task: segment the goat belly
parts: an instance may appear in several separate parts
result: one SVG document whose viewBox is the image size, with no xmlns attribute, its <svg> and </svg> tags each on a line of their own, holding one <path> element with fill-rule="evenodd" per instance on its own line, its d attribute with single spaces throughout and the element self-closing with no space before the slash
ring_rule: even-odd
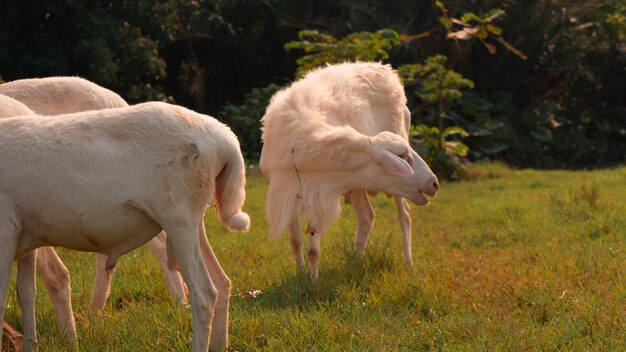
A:
<svg viewBox="0 0 626 352">
<path fill-rule="evenodd" d="M 161 230 L 161 226 L 143 213 L 136 209 L 122 205 L 116 211 L 110 212 L 103 207 L 101 212 L 96 215 L 81 211 L 75 212 L 70 211 L 60 214 L 30 212 L 21 208 L 18 213 L 22 222 L 22 234 L 18 254 L 43 246 L 59 246 L 75 250 L 96 252 L 103 248 L 107 248 L 109 252 L 113 252 L 123 254 L 142 245 L 158 234 Z"/>
</svg>

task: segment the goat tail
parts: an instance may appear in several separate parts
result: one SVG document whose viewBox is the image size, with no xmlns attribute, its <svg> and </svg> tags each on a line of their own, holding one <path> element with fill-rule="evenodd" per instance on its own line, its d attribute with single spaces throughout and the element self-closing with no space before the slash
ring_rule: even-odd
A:
<svg viewBox="0 0 626 352">
<path fill-rule="evenodd" d="M 240 153 L 236 153 L 237 155 L 228 161 L 216 179 L 216 186 L 215 193 L 217 214 L 222 223 L 230 230 L 240 231 L 245 232 L 249 230 L 250 224 L 250 218 L 248 214 L 241 211 L 245 198 L 245 186 L 246 182 L 245 173 L 245 165 L 242 157 Z"/>
</svg>

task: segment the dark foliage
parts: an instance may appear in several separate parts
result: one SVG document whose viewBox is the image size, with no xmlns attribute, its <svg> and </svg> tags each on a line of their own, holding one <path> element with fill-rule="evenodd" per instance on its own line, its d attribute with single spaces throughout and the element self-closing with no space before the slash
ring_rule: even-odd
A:
<svg viewBox="0 0 626 352">
<path fill-rule="evenodd" d="M 307 28 L 342 39 L 350 34 L 390 29 L 400 34 L 400 44 L 389 49 L 389 56 L 378 56 L 396 67 L 423 62 L 428 57 L 440 54 L 448 58 L 446 66 L 476 84 L 472 94 L 467 93 L 446 112 L 443 127 L 462 126 L 470 135 L 464 141 L 470 148 L 470 159 L 503 159 L 515 165 L 540 167 L 591 166 L 625 161 L 626 151 L 626 6 L 623 0 L 522 0 L 444 0 L 446 15 L 436 1 L 384 0 L 343 1 L 317 0 L 195 0 L 86 0 L 26 1 L 0 0 L 0 80 L 57 75 L 80 75 L 118 92 L 131 103 L 155 99 L 173 101 L 204 113 L 222 115 L 239 135 L 248 157 L 253 159 L 260 148 L 255 130 L 258 117 L 242 115 L 248 111 L 258 114 L 267 103 L 259 101 L 253 108 L 250 98 L 267 91 L 256 91 L 245 97 L 253 88 L 291 82 L 297 67 L 296 62 L 303 54 L 300 50 L 284 51 L 284 44 L 298 39 L 298 32 Z M 487 30 L 488 21 L 492 32 L 480 32 L 463 40 L 460 34 L 448 39 L 449 31 L 464 30 L 463 23 L 441 20 L 447 16 Z M 420 113 L 414 116 L 414 123 L 436 125 L 433 115 Z M 414 110 L 425 103 L 409 90 L 410 108 Z M 525 55 L 526 61 L 505 45 L 505 41 Z M 506 13 L 493 18 L 494 9 L 503 9 Z M 244 104 L 240 111 L 234 107 Z"/>
<path fill-rule="evenodd" d="M 253 89 L 248 95 L 247 93 L 243 104 L 236 106 L 229 103 L 221 109 L 219 114 L 222 121 L 230 126 L 234 133 L 239 136 L 241 147 L 244 157 L 247 161 L 255 163 L 259 160 L 261 151 L 261 118 L 264 116 L 266 108 L 270 99 L 281 87 L 271 84 L 266 87 Z"/>
</svg>

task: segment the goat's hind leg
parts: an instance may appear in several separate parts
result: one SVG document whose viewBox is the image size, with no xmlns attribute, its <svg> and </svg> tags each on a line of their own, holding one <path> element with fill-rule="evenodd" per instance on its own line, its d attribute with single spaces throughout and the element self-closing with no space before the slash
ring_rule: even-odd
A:
<svg viewBox="0 0 626 352">
<path fill-rule="evenodd" d="M 183 305 L 187 304 L 187 300 L 182 279 L 178 271 L 170 269 L 168 265 L 168 257 L 166 248 L 167 234 L 162 230 L 157 236 L 148 242 L 149 247 L 159 263 L 167 285 L 171 294 Z"/>
<path fill-rule="evenodd" d="M 6 301 L 8 286 L 11 275 L 13 262 L 15 257 L 19 236 L 21 229 L 21 222 L 15 211 L 15 207 L 11 201 L 7 199 L 4 195 L 0 193 L 0 243 L 3 245 L 0 245 L 0 321 L 4 321 L 4 316 L 6 305 Z M 0 332 L 0 351 L 2 347 L 2 335 Z"/>
<path fill-rule="evenodd" d="M 212 281 L 216 287 L 217 291 L 217 301 L 215 307 L 215 311 L 211 325 L 210 350 L 217 351 L 223 351 L 227 349 L 228 345 L 228 331 L 229 309 L 229 304 L 231 288 L 231 282 L 219 263 L 210 245 L 206 236 L 206 230 L 203 223 L 201 223 L 199 234 L 200 248 L 204 257 L 205 263 Z"/>
<path fill-rule="evenodd" d="M 96 253 L 95 255 L 96 263 L 96 267 L 94 281 L 91 298 L 89 303 L 89 307 L 98 311 L 103 310 L 110 292 L 110 288 L 114 269 L 106 271 L 106 265 L 108 257 L 106 254 Z"/>
<path fill-rule="evenodd" d="M 70 275 L 68 270 L 52 247 L 42 247 L 37 249 L 37 271 L 46 287 L 54 307 L 58 326 L 64 337 L 71 341 L 72 339 L 76 344 L 76 327 L 72 309 L 71 296 Z"/>
<path fill-rule="evenodd" d="M 183 221 L 175 219 L 161 223 L 168 236 L 167 244 L 171 246 L 181 268 L 185 281 L 188 285 L 190 301 L 192 309 L 193 329 L 192 352 L 207 351 L 211 328 L 217 296 L 217 291 L 211 280 L 199 247 L 199 228 L 202 219 L 202 215 L 193 221 Z"/>
</svg>

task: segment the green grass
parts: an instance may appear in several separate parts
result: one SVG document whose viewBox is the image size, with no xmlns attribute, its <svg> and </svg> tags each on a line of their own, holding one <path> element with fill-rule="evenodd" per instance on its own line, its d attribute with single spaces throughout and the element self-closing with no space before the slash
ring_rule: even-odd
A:
<svg viewBox="0 0 626 352">
<path fill-rule="evenodd" d="M 253 220 L 252 230 L 247 234 L 227 233 L 211 213 L 206 218 L 208 238 L 233 284 L 233 293 L 256 289 L 264 291 L 255 299 L 232 298 L 230 313 L 230 341 L 233 351 L 413 351 L 426 350 L 507 351 L 552 350 L 583 351 L 622 351 L 626 349 L 626 167 L 595 171 L 559 171 L 513 170 L 497 165 L 476 167 L 469 171 L 475 181 L 442 184 L 439 196 L 427 207 L 412 206 L 414 267 L 406 271 L 402 260 L 400 230 L 396 222 L 394 202 L 380 195 L 372 201 L 378 215 L 363 262 L 352 256 L 354 213 L 348 206 L 323 242 L 319 285 L 313 286 L 306 274 L 297 274 L 287 238 L 269 242 L 263 212 L 267 183 L 255 169 L 249 172 L 248 200 L 245 208 Z M 87 310 L 93 276 L 93 255 L 58 249 L 71 272 L 74 307 L 82 351 L 154 351 L 189 350 L 191 335 L 191 311 L 177 306 L 170 297 L 156 262 L 146 247 L 124 256 L 118 265 L 106 311 L 100 316 Z M 40 351 L 60 351 L 67 349 L 57 330 L 52 307 L 40 281 L 37 306 Z M 10 286 L 6 321 L 18 328 L 22 328 L 14 284 Z"/>
</svg>

